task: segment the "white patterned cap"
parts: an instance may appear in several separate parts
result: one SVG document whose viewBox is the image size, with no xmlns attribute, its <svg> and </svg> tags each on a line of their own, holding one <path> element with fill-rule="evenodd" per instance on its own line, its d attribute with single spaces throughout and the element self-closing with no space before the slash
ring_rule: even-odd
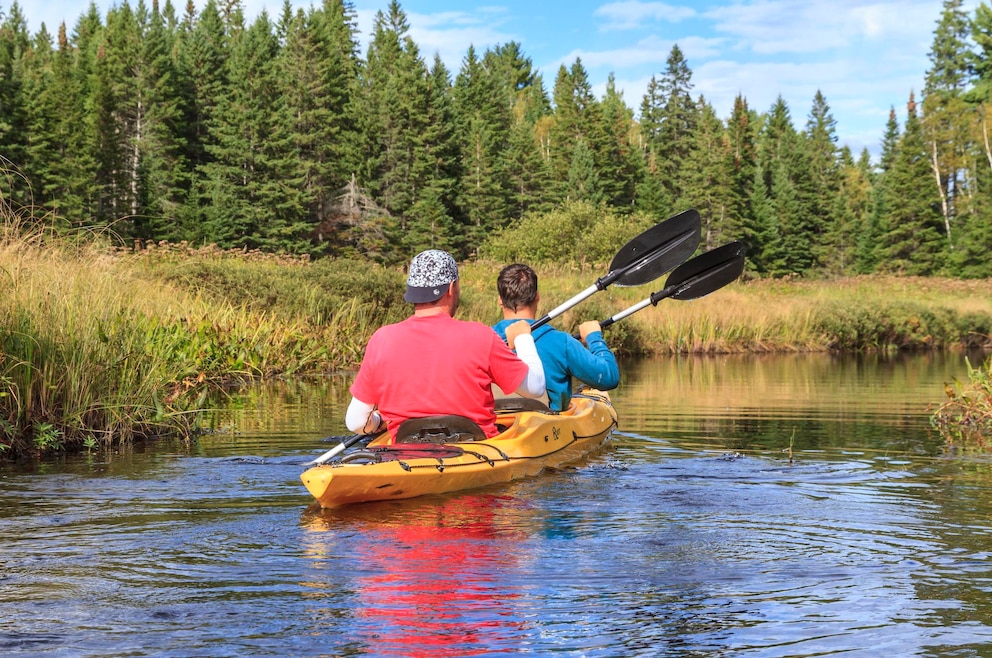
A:
<svg viewBox="0 0 992 658">
<path fill-rule="evenodd" d="M 412 303 L 428 303 L 436 301 L 442 297 L 447 291 L 449 284 L 458 279 L 458 269 L 454 258 L 447 252 L 440 250 L 427 250 L 418 254 L 412 259 L 409 269 L 406 292 L 404 296 L 405 300 Z"/>
</svg>

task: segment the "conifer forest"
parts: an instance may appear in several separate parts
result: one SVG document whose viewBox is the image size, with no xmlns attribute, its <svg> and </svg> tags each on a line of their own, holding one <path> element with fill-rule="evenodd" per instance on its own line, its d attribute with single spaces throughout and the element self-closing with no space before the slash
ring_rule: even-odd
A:
<svg viewBox="0 0 992 658">
<path fill-rule="evenodd" d="M 344 0 L 323 0 L 304 10 L 285 5 L 279 16 L 246 17 L 238 0 L 209 0 L 200 11 L 155 0 L 122 1 L 102 16 L 93 4 L 74 24 L 31 34 L 16 2 L 3 13 L 0 25 L 0 150 L 6 175 L 0 192 L 7 206 L 66 231 L 103 231 L 125 245 L 165 241 L 323 257 L 360 257 L 393 264 L 426 247 L 447 248 L 462 258 L 471 256 L 488 235 L 576 200 L 619 213 L 641 213 L 659 219 L 695 207 L 703 218 L 705 248 L 738 238 L 748 243 L 748 269 L 759 276 L 833 276 L 878 272 L 975 278 L 992 276 L 992 10 L 984 1 L 970 15 L 959 0 L 945 0 L 935 27 L 922 89 L 908 89 L 879 130 L 880 156 L 839 146 L 828 100 L 818 91 L 804 117 L 780 99 L 768 108 L 751 108 L 743 91 L 727 117 L 720 117 L 705 97 L 694 93 L 691 68 L 677 44 L 632 108 L 610 80 L 597 97 L 580 59 L 543 76 L 517 42 L 466 52 L 457 72 L 419 51 L 399 1 L 377 15 L 364 53 L 359 47 L 354 7 Z"/>
</svg>

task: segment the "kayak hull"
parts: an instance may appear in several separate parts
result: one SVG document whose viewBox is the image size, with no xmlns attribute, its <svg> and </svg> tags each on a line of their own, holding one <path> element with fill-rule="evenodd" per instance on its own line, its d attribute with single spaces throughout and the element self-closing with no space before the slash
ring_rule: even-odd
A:
<svg viewBox="0 0 992 658">
<path fill-rule="evenodd" d="M 586 390 L 574 396 L 568 410 L 560 413 L 525 410 L 498 413 L 497 424 L 505 428 L 500 434 L 485 440 L 436 445 L 428 444 L 387 444 L 388 438 L 384 437 L 370 443 L 367 450 L 379 460 L 372 463 L 334 463 L 312 467 L 300 475 L 304 485 L 322 507 L 329 508 L 362 502 L 404 499 L 429 494 L 447 493 L 508 482 L 537 475 L 546 469 L 560 467 L 579 460 L 602 446 L 610 436 L 618 421 L 616 412 L 606 392 Z"/>
</svg>

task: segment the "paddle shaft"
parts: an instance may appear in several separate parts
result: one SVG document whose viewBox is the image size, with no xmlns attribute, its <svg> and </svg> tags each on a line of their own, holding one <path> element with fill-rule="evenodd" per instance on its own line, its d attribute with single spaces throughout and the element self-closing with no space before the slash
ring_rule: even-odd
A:
<svg viewBox="0 0 992 658">
<path fill-rule="evenodd" d="M 654 280 L 683 262 L 694 252 L 700 241 L 701 224 L 699 214 L 694 210 L 687 210 L 658 224 L 631 240 L 617 253 L 612 262 L 610 271 L 589 287 L 553 309 L 534 323 L 530 330 L 537 329 L 589 297 L 615 283 L 619 285 L 639 285 Z"/>
<path fill-rule="evenodd" d="M 322 464 L 332 459 L 336 456 L 357 443 L 366 438 L 371 438 L 372 435 L 360 435 L 356 434 L 347 438 L 330 450 L 329 450 L 313 460 L 304 464 L 304 466 L 314 466 Z"/>
</svg>

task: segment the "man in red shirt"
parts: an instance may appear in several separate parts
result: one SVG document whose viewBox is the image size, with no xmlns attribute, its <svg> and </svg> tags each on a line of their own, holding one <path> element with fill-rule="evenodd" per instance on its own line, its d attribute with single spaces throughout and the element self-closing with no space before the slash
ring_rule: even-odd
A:
<svg viewBox="0 0 992 658">
<path fill-rule="evenodd" d="M 384 421 L 395 441 L 397 427 L 405 420 L 429 416 L 453 414 L 467 417 L 480 426 L 488 438 L 497 434 L 492 383 L 504 391 L 514 391 L 525 397 L 538 398 L 546 392 L 544 372 L 527 322 L 521 320 L 506 329 L 507 344 L 486 324 L 455 319 L 460 293 L 457 264 L 451 254 L 438 250 L 427 250 L 415 256 L 410 265 L 405 300 L 414 304 L 414 313 L 406 320 L 379 328 L 369 340 L 360 369 L 350 389 L 353 396 L 346 415 L 346 424 L 352 432 L 366 434 L 376 431 Z"/>
</svg>

